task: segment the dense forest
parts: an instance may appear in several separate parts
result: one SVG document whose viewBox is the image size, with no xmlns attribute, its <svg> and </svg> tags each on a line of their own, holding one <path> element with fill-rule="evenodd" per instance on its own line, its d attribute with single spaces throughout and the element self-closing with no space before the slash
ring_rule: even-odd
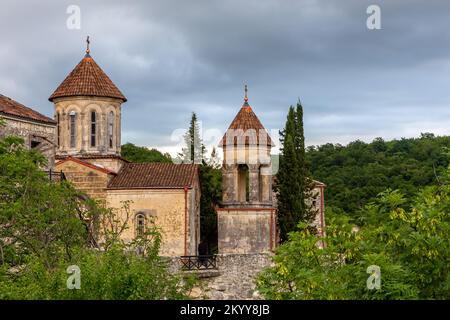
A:
<svg viewBox="0 0 450 320">
<path fill-rule="evenodd" d="M 366 143 L 359 140 L 350 143 L 346 146 L 330 143 L 319 146 L 308 147 L 306 155 L 310 171 L 314 179 L 324 182 L 327 186 L 325 194 L 326 206 L 346 213 L 351 216 L 358 216 L 361 209 L 379 194 L 387 189 L 398 190 L 408 198 L 413 196 L 422 187 L 438 183 L 439 172 L 448 166 L 448 158 L 443 151 L 445 147 L 450 147 L 450 136 L 444 136 L 439 137 L 429 133 L 424 133 L 418 138 L 403 138 L 399 140 L 385 141 L 381 138 L 376 138 L 370 143 Z"/>
</svg>

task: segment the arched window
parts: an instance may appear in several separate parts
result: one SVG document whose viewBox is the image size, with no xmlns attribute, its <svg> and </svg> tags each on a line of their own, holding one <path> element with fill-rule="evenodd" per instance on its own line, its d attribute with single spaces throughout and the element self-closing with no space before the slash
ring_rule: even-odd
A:
<svg viewBox="0 0 450 320">
<path fill-rule="evenodd" d="M 76 146 L 76 113 L 75 111 L 71 111 L 69 114 L 69 121 L 70 139 L 70 146 L 71 148 L 75 148 Z"/>
<path fill-rule="evenodd" d="M 135 228 L 136 232 L 136 237 L 143 237 L 145 233 L 145 215 L 142 213 L 138 213 L 136 216 Z"/>
<path fill-rule="evenodd" d="M 97 128 L 96 121 L 96 115 L 95 111 L 92 111 L 91 114 L 91 147 L 95 147 L 96 145 L 96 126 Z"/>
<path fill-rule="evenodd" d="M 56 119 L 57 121 L 57 145 L 59 148 L 60 144 L 60 114 L 58 111 Z"/>
<path fill-rule="evenodd" d="M 249 202 L 249 169 L 247 165 L 245 164 L 240 164 L 238 167 L 238 192 L 239 202 Z"/>
<path fill-rule="evenodd" d="M 114 121 L 114 113 L 111 111 L 108 116 L 108 140 L 109 148 L 113 148 L 113 139 Z"/>
</svg>

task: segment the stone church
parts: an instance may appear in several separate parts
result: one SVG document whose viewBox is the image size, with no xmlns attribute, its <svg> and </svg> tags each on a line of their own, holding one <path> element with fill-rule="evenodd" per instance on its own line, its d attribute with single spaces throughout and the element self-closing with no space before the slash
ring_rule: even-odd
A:
<svg viewBox="0 0 450 320">
<path fill-rule="evenodd" d="M 141 235 L 150 221 L 154 221 L 161 230 L 163 238 L 160 255 L 173 257 L 198 255 L 200 236 L 200 192 L 199 167 L 194 164 L 150 163 L 132 163 L 121 157 L 121 123 L 122 105 L 128 100 L 90 55 L 89 42 L 86 52 L 82 59 L 48 98 L 54 105 L 54 119 L 49 118 L 7 97 L 0 95 L 0 117 L 5 119 L 7 125 L 1 129 L 0 135 L 13 134 L 23 136 L 29 148 L 36 148 L 49 158 L 48 169 L 62 171 L 73 185 L 95 199 L 105 202 L 108 207 L 121 208 L 124 201 L 131 201 L 129 215 L 122 214 L 121 219 L 127 222 L 129 227 L 123 234 L 124 240 L 129 241 Z M 223 149 L 223 207 L 217 209 L 218 229 L 218 252 L 220 256 L 236 256 L 231 264 L 235 267 L 241 264 L 246 265 L 256 273 L 258 261 L 263 261 L 262 265 L 267 265 L 267 259 L 258 260 L 258 255 L 271 253 L 278 243 L 276 197 L 272 191 L 272 172 L 271 151 L 274 143 L 248 102 L 246 87 L 244 102 L 219 144 Z M 321 235 L 324 231 L 324 184 L 316 182 L 317 195 L 312 201 L 318 212 L 315 223 Z M 235 278 L 239 283 L 239 271 Z"/>
<path fill-rule="evenodd" d="M 200 237 L 200 190 L 198 166 L 194 164 L 150 163 L 131 163 L 121 157 L 121 120 L 122 104 L 128 100 L 93 59 L 88 48 L 85 55 L 48 99 L 54 104 L 55 111 L 57 148 L 55 170 L 62 171 L 68 179 L 79 189 L 84 191 L 93 198 L 104 201 L 109 208 L 122 208 L 124 201 L 130 201 L 128 213 L 121 211 L 122 221 L 127 221 L 128 227 L 122 235 L 125 241 L 131 241 L 143 233 L 150 220 L 155 221 L 162 233 L 161 256 L 179 256 L 196 255 Z"/>
<path fill-rule="evenodd" d="M 46 168 L 48 170 L 54 167 L 55 157 L 55 136 L 56 122 L 52 119 L 35 111 L 12 99 L 1 94 L 0 95 L 0 119 L 4 120 L 4 125 L 0 127 L 0 139 L 6 136 L 11 135 L 18 136 L 24 139 L 24 143 L 28 148 L 36 150 L 43 154 L 47 158 L 48 162 Z"/>
</svg>

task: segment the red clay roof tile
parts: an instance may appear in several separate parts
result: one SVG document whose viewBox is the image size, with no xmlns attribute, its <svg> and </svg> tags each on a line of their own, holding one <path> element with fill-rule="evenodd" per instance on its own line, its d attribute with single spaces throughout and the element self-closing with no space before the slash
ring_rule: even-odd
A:
<svg viewBox="0 0 450 320">
<path fill-rule="evenodd" d="M 58 87 L 55 91 L 49 98 L 50 102 L 59 97 L 80 96 L 95 96 L 116 98 L 127 101 L 125 97 L 89 54 L 87 54 Z"/>
<path fill-rule="evenodd" d="M 128 189 L 169 188 L 177 188 L 192 187 L 194 182 L 194 178 L 198 170 L 198 165 L 194 164 L 153 163 L 124 163 L 122 167 L 115 177 L 110 182 L 107 189 Z"/>
<path fill-rule="evenodd" d="M 229 139 L 234 139 L 234 145 L 240 143 L 244 143 L 240 138 L 238 142 L 239 137 L 245 138 L 245 143 L 246 145 L 253 144 L 258 144 L 256 145 L 264 144 L 270 146 L 274 145 L 271 138 L 262 124 L 246 100 L 243 106 L 235 117 L 221 141 L 221 145 L 225 146 L 231 143 L 231 141 L 227 142 L 227 135 L 230 135 Z M 259 141 L 261 137 L 264 141 Z M 248 131 L 253 130 L 255 131 Z"/>
<path fill-rule="evenodd" d="M 53 124 L 57 123 L 52 119 L 39 113 L 39 112 L 33 110 L 16 101 L 15 101 L 10 98 L 0 94 L 0 113 L 25 119 L 46 123 Z"/>
</svg>

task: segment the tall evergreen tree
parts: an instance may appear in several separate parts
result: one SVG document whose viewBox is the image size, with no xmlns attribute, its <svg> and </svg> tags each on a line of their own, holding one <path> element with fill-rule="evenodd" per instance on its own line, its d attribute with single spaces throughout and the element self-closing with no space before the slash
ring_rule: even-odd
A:
<svg viewBox="0 0 450 320">
<path fill-rule="evenodd" d="M 178 155 L 183 163 L 191 163 L 202 164 L 203 156 L 205 152 L 205 148 L 203 144 L 200 136 L 200 132 L 198 120 L 196 115 L 193 111 L 191 118 L 189 128 L 184 136 L 185 146 L 182 150 L 182 152 Z"/>
<path fill-rule="evenodd" d="M 217 218 L 216 207 L 219 205 L 221 197 L 221 176 L 220 163 L 216 149 L 214 147 L 211 154 L 211 159 L 206 159 L 205 155 L 206 149 L 200 137 L 200 130 L 197 115 L 192 112 L 189 128 L 184 136 L 185 146 L 179 154 L 175 162 L 180 163 L 194 163 L 199 165 L 199 173 L 201 193 L 200 204 L 200 227 L 201 241 L 198 249 L 200 255 L 213 253 L 217 253 Z"/>
<path fill-rule="evenodd" d="M 299 100 L 296 110 L 292 105 L 289 110 L 285 127 L 280 133 L 280 140 L 282 144 L 280 158 L 279 170 L 277 174 L 276 183 L 274 187 L 277 194 L 278 202 L 279 219 L 280 237 L 282 242 L 286 241 L 288 237 L 288 233 L 295 230 L 300 220 L 310 225 L 315 216 L 316 211 L 308 199 L 313 196 L 313 189 L 312 180 L 309 175 L 307 168 L 305 156 L 305 147 L 303 123 L 303 109 Z"/>
</svg>

